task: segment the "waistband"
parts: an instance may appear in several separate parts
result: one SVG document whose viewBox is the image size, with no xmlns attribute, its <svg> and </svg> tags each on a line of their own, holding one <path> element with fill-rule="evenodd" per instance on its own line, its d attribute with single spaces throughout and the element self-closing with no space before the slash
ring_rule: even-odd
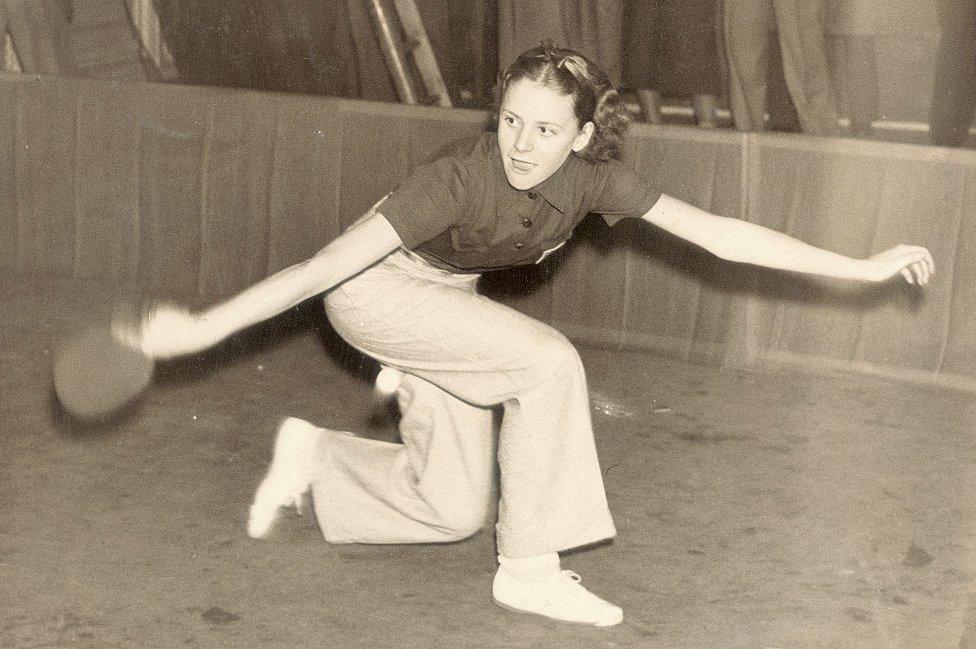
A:
<svg viewBox="0 0 976 649">
<path fill-rule="evenodd" d="M 477 273 L 454 273 L 434 266 L 420 255 L 408 249 L 401 247 L 387 256 L 383 261 L 384 264 L 394 266 L 413 276 L 460 287 L 473 288 L 481 275 Z"/>
</svg>

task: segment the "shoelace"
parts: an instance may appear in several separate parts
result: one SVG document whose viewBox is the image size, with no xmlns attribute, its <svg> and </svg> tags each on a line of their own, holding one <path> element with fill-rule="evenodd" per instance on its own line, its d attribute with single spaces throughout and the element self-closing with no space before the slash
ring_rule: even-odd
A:
<svg viewBox="0 0 976 649">
<path fill-rule="evenodd" d="M 582 579 L 578 574 L 573 571 L 569 570 L 561 570 L 561 574 L 566 577 L 577 583 L 581 583 Z"/>
</svg>

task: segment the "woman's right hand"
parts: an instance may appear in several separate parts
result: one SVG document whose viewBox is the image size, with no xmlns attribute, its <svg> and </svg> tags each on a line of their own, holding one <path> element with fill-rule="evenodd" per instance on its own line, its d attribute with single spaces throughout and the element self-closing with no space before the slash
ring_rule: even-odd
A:
<svg viewBox="0 0 976 649">
<path fill-rule="evenodd" d="M 163 303 L 145 308 L 138 326 L 122 321 L 113 322 L 112 330 L 114 335 L 123 342 L 140 350 L 149 357 L 156 359 L 167 359 L 194 353 L 207 349 L 221 340 L 224 335 L 202 314 L 196 314 L 175 305 Z"/>
</svg>

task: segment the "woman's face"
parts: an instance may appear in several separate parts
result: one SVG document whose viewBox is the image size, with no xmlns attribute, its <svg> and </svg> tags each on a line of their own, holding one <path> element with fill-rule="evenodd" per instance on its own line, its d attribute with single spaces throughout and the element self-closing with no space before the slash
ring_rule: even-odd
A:
<svg viewBox="0 0 976 649">
<path fill-rule="evenodd" d="M 592 122 L 587 122 L 581 130 L 574 114 L 572 97 L 528 79 L 521 79 L 509 85 L 499 106 L 498 142 L 506 178 L 513 187 L 520 190 L 529 189 L 541 183 L 558 170 L 572 151 L 581 151 L 588 144 L 594 128 Z"/>
</svg>

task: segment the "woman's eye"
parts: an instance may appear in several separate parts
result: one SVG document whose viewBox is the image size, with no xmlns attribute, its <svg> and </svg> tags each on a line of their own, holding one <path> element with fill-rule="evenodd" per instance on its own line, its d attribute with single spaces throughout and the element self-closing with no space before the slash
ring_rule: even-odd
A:
<svg viewBox="0 0 976 649">
<path fill-rule="evenodd" d="M 540 126 L 539 129 L 540 134 L 544 136 L 550 136 L 555 134 L 555 133 L 551 128 L 544 126 Z"/>
<path fill-rule="evenodd" d="M 510 126 L 514 126 L 515 124 L 515 120 L 513 117 L 509 116 L 505 116 L 504 115 L 503 120 L 506 124 Z"/>
</svg>

